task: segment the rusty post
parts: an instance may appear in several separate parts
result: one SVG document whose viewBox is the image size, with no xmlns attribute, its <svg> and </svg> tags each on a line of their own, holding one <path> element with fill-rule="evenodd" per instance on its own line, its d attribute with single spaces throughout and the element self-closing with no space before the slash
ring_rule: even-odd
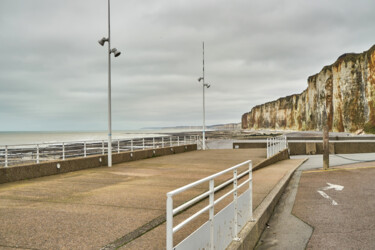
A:
<svg viewBox="0 0 375 250">
<path fill-rule="evenodd" d="M 326 109 L 324 109 L 323 114 L 323 153 L 323 168 L 324 170 L 328 170 L 329 166 L 329 134 L 328 121 L 327 116 Z"/>
</svg>

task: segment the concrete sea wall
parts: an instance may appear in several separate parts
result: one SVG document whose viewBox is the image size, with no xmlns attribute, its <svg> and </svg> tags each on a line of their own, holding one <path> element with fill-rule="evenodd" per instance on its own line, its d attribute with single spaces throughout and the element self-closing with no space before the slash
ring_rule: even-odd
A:
<svg viewBox="0 0 375 250">
<path fill-rule="evenodd" d="M 107 166 L 107 155 L 98 155 L 94 156 L 74 158 L 65 160 L 53 161 L 44 162 L 44 163 L 24 165 L 5 167 L 0 167 L 0 184 L 10 182 L 41 177 L 46 176 L 92 168 Z M 144 150 L 120 153 L 114 153 L 112 156 L 112 160 L 113 164 L 138 160 L 154 157 L 197 150 L 197 144 L 192 144 L 190 145 L 186 145 Z"/>
</svg>

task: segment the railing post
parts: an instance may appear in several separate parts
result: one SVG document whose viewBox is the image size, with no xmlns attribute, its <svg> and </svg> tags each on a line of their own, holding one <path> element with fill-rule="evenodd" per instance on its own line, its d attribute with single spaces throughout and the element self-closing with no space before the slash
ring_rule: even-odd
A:
<svg viewBox="0 0 375 250">
<path fill-rule="evenodd" d="M 249 200 L 249 206 L 250 214 L 249 212 L 250 217 L 249 215 L 251 221 L 255 221 L 253 219 L 253 190 L 252 185 L 253 187 L 252 183 L 253 181 L 252 166 L 252 162 L 250 162 L 249 165 L 249 197 L 250 195 Z"/>
<path fill-rule="evenodd" d="M 155 149 L 155 138 L 153 136 L 153 149 Z"/>
<path fill-rule="evenodd" d="M 164 137 L 160 138 L 162 139 L 162 148 L 164 148 Z"/>
<path fill-rule="evenodd" d="M 117 148 L 117 152 L 120 153 L 120 140 L 118 138 Z"/>
<path fill-rule="evenodd" d="M 209 182 L 209 188 L 210 192 L 209 197 L 209 203 L 210 207 L 209 212 L 210 230 L 210 249 L 213 250 L 214 250 L 214 179 L 210 179 Z"/>
<path fill-rule="evenodd" d="M 104 140 L 102 140 L 102 155 L 106 154 L 105 153 L 104 146 Z"/>
<path fill-rule="evenodd" d="M 267 158 L 269 158 L 269 138 L 266 138 L 266 144 L 267 154 Z"/>
<path fill-rule="evenodd" d="M 62 146 L 62 159 L 65 160 L 65 144 L 63 141 Z"/>
<path fill-rule="evenodd" d="M 133 151 L 133 139 L 131 139 L 131 151 Z"/>
<path fill-rule="evenodd" d="M 144 151 L 145 149 L 145 140 L 146 139 L 142 138 L 142 147 Z"/>
<path fill-rule="evenodd" d="M 9 146 L 5 145 L 5 167 L 8 167 L 8 147 Z"/>
<path fill-rule="evenodd" d="M 36 145 L 37 149 L 37 154 L 36 158 L 38 159 L 36 159 L 37 163 L 40 163 L 39 156 L 40 158 L 39 151 L 39 144 Z"/>
<path fill-rule="evenodd" d="M 84 142 L 84 157 L 88 156 L 87 155 L 87 151 L 86 142 Z"/>
<path fill-rule="evenodd" d="M 234 223 L 233 227 L 234 231 L 233 233 L 234 237 L 234 240 L 238 241 L 239 240 L 238 235 L 238 209 L 237 198 L 238 194 L 237 187 L 237 169 L 234 169 L 233 172 L 233 190 L 234 190 L 233 194 L 234 212 Z"/>
<path fill-rule="evenodd" d="M 184 137 L 184 145 L 186 145 L 187 144 L 186 137 L 185 135 Z"/>
<path fill-rule="evenodd" d="M 170 146 L 171 148 L 173 144 L 172 141 L 172 136 L 170 136 Z"/>
<path fill-rule="evenodd" d="M 177 144 L 179 147 L 180 143 L 179 136 L 177 136 Z"/>
<path fill-rule="evenodd" d="M 166 209 L 166 233 L 167 231 L 166 240 L 166 249 L 168 250 L 172 250 L 173 248 L 173 200 L 172 196 L 167 194 Z"/>
</svg>

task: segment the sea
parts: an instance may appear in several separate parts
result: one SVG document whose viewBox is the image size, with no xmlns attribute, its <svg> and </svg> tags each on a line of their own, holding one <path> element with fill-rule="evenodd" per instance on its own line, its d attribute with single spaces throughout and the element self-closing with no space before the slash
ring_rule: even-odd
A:
<svg viewBox="0 0 375 250">
<path fill-rule="evenodd" d="M 0 132 L 0 146 L 9 145 L 18 145 L 37 144 L 48 143 L 71 142 L 77 142 L 97 140 L 108 140 L 108 131 L 36 131 L 22 131 Z M 186 129 L 149 129 L 145 130 L 132 130 L 116 131 L 112 131 L 112 139 L 121 139 L 142 138 L 147 137 L 166 136 L 169 134 L 173 133 L 194 132 L 194 130 Z"/>
</svg>

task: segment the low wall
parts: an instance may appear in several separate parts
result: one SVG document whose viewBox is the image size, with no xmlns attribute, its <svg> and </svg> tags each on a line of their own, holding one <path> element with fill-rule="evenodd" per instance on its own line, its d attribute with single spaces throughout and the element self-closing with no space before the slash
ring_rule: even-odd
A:
<svg viewBox="0 0 375 250">
<path fill-rule="evenodd" d="M 285 160 L 290 158 L 289 155 L 288 149 L 284 149 L 284 150 L 262 161 L 253 167 L 253 171 L 263 168 L 267 166 L 275 163 L 279 161 Z"/>
<path fill-rule="evenodd" d="M 340 141 L 329 142 L 330 154 L 339 154 L 362 153 L 371 153 L 375 152 L 375 142 L 370 141 L 344 141 L 346 142 Z M 304 155 L 323 154 L 323 149 L 322 142 L 288 142 L 289 147 L 290 151 L 290 155 Z"/>
<path fill-rule="evenodd" d="M 68 159 L 64 160 L 52 161 L 36 164 L 22 165 L 6 167 L 0 167 L 0 184 L 10 182 L 41 177 L 46 176 L 92 168 L 107 166 L 107 155 L 95 155 L 97 156 L 92 156 Z M 197 144 L 191 144 L 189 145 L 175 146 L 171 147 L 152 149 L 142 150 L 130 152 L 116 153 L 112 154 L 112 160 L 113 164 L 143 159 L 160 156 L 197 150 Z"/>
<path fill-rule="evenodd" d="M 233 145 L 233 149 L 237 149 L 250 148 L 266 148 L 267 146 L 266 142 L 234 142 Z"/>
</svg>

